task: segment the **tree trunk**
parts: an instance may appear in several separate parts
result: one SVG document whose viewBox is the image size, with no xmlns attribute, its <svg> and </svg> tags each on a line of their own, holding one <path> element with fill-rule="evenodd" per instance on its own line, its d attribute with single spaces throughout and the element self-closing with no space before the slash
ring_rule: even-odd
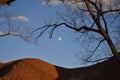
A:
<svg viewBox="0 0 120 80">
<path fill-rule="evenodd" d="M 109 35 L 103 28 L 100 22 L 100 17 L 99 12 L 98 14 L 99 16 L 96 18 L 95 14 L 94 14 L 90 5 L 88 1 L 89 0 L 84 0 L 87 8 L 92 18 L 96 24 L 100 32 L 100 33 L 104 38 L 107 42 L 110 48 L 112 53 L 114 56 L 118 61 L 120 64 L 120 55 L 116 48 Z"/>
<path fill-rule="evenodd" d="M 112 53 L 116 58 L 120 63 L 120 55 L 115 46 L 110 37 L 107 33 L 106 34 L 104 30 L 103 33 L 104 31 L 103 36 L 107 42 L 110 48 Z"/>
<path fill-rule="evenodd" d="M 98 27 L 98 29 L 99 29 L 101 34 L 107 42 L 110 48 L 112 53 L 114 56 L 118 61 L 120 64 L 120 55 L 115 46 L 109 35 L 103 28 L 99 22 L 97 23 L 96 23 Z"/>
</svg>

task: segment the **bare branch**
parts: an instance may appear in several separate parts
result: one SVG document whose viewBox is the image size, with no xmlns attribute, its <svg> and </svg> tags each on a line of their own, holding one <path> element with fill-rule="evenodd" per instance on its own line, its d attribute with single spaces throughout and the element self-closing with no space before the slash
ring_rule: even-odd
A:
<svg viewBox="0 0 120 80">
<path fill-rule="evenodd" d="M 107 23 L 103 15 L 104 14 L 101 15 L 103 20 L 106 32 L 108 35 L 108 30 Z"/>
<path fill-rule="evenodd" d="M 40 27 L 36 29 L 31 32 L 30 36 L 35 32 L 45 28 L 48 26 L 42 26 L 44 27 Z"/>
<path fill-rule="evenodd" d="M 99 30 L 92 28 L 90 28 L 86 26 L 82 26 L 79 28 L 74 27 L 69 25 L 65 23 L 61 23 L 59 24 L 58 25 L 58 26 L 62 25 L 66 25 L 65 26 L 78 32 L 83 31 L 81 30 L 91 31 L 95 32 L 100 33 Z"/>
<path fill-rule="evenodd" d="M 93 5 L 96 9 L 98 12 L 99 10 L 99 9 L 97 5 L 97 4 L 90 0 L 86 0 Z"/>
<path fill-rule="evenodd" d="M 110 9 L 112 10 L 103 11 L 102 14 L 110 13 L 115 12 L 119 12 L 120 10 L 120 9 L 112 9 L 114 10 Z"/>
<path fill-rule="evenodd" d="M 37 43 L 38 38 L 45 33 L 45 31 L 50 27 L 47 27 L 37 36 L 36 41 Z"/>
<path fill-rule="evenodd" d="M 96 47 L 93 52 L 93 56 L 94 55 L 96 51 L 102 42 L 106 40 L 105 39 L 101 39 L 103 40 L 99 41 L 98 45 Z"/>
<path fill-rule="evenodd" d="M 53 33 L 56 28 L 62 25 L 63 25 L 68 28 L 69 28 L 78 32 L 81 32 L 83 30 L 88 31 L 92 31 L 100 34 L 99 30 L 92 28 L 93 27 L 90 28 L 86 26 L 82 26 L 79 28 L 74 27 L 69 25 L 66 23 L 62 23 L 58 24 L 46 25 L 42 27 L 38 28 L 31 32 L 31 35 L 35 32 L 40 30 L 41 32 L 40 33 L 37 37 L 37 39 L 45 33 L 45 31 L 49 29 L 50 28 L 52 28 L 50 35 L 50 38 L 52 38 Z M 43 31 L 41 31 L 41 30 L 42 30 Z"/>
<path fill-rule="evenodd" d="M 87 8 L 91 16 L 95 22 L 96 24 L 96 21 L 97 23 L 96 18 L 93 12 L 92 13 L 92 9 L 88 1 L 89 0 L 84 0 Z"/>
<path fill-rule="evenodd" d="M 118 13 L 114 18 L 112 22 L 111 23 L 111 24 L 115 22 L 118 17 L 120 17 L 120 13 Z"/>
<path fill-rule="evenodd" d="M 112 57 L 107 57 L 95 60 L 91 60 L 80 57 L 80 59 L 81 59 L 86 63 L 96 63 L 97 61 L 97 63 L 101 61 L 107 60 L 108 59 Z"/>
<path fill-rule="evenodd" d="M 54 28 L 53 26 L 53 29 L 49 32 L 51 32 L 50 35 L 50 40 L 52 38 L 54 31 L 57 27 L 56 25 Z"/>
<path fill-rule="evenodd" d="M 98 44 L 92 52 L 92 53 L 84 60 L 89 61 L 89 59 L 93 57 L 95 55 L 96 51 L 100 46 L 101 43 L 105 41 L 105 39 L 101 39 L 103 40 L 100 40 Z"/>
</svg>

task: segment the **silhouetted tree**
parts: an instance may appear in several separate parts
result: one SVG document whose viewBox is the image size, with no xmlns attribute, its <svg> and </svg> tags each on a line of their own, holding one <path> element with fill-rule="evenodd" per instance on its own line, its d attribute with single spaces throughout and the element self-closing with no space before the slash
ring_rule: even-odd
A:
<svg viewBox="0 0 120 80">
<path fill-rule="evenodd" d="M 120 11 L 120 0 L 43 0 L 47 4 L 48 4 L 53 1 L 59 2 L 57 3 L 60 4 L 64 3 L 63 4 L 67 7 L 65 7 L 67 11 L 64 13 L 63 11 L 63 14 L 60 14 L 62 20 L 59 20 L 61 21 L 56 23 L 50 24 L 48 24 L 42 27 L 40 27 L 34 30 L 32 33 L 33 34 L 38 31 L 40 31 L 40 32 L 36 39 L 37 39 L 42 35 L 49 30 L 50 32 L 50 38 L 52 38 L 52 36 L 56 28 L 63 27 L 63 26 L 73 30 L 77 32 L 82 35 L 85 39 L 89 40 L 93 43 L 92 45 L 96 47 L 93 49 L 92 53 L 88 56 L 86 60 L 89 61 L 89 60 L 93 55 L 97 54 L 97 52 L 96 50 L 103 45 L 105 45 L 101 43 L 107 43 L 111 51 L 111 52 L 115 58 L 119 61 L 120 61 L 120 56 L 119 49 L 117 47 L 116 42 L 118 42 L 120 37 L 119 37 L 118 33 L 120 33 L 119 29 Z M 101 50 L 101 54 L 102 56 L 102 52 Z M 104 59 L 99 59 L 102 60 Z M 60 2 L 62 1 L 62 3 Z M 96 59 L 95 61 L 97 61 Z M 90 39 L 87 39 L 88 38 Z"/>
</svg>

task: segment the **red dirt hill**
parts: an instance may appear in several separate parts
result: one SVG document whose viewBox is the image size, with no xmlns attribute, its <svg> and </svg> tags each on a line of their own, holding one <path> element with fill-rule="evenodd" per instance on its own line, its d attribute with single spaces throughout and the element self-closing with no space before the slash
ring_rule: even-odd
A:
<svg viewBox="0 0 120 80">
<path fill-rule="evenodd" d="M 0 70 L 0 80 L 56 80 L 56 79 L 58 76 L 57 72 L 54 66 L 48 63 L 41 60 L 30 58 L 25 58 L 27 59 L 23 59 L 10 62 L 3 64 Z"/>
<path fill-rule="evenodd" d="M 41 60 L 32 58 L 25 58 L 27 59 L 22 59 L 6 63 L 0 63 L 0 80 L 120 80 L 120 63 L 119 63 L 115 60 L 117 59 L 111 58 L 103 62 L 99 63 L 98 64 L 86 67 L 77 68 L 71 69 L 69 69 L 61 67 L 55 66 L 51 64 Z"/>
</svg>

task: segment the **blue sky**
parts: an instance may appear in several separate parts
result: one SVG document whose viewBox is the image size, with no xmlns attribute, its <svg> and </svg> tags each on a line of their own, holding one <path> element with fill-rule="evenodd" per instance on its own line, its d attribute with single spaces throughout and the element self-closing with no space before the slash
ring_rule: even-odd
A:
<svg viewBox="0 0 120 80">
<path fill-rule="evenodd" d="M 31 57 L 38 58 L 53 64 L 60 66 L 72 68 L 73 67 L 77 67 L 81 66 L 79 63 L 75 64 L 74 63 L 79 60 L 74 55 L 78 53 L 78 52 L 82 50 L 80 47 L 80 43 L 75 40 L 74 32 L 70 31 L 66 29 L 63 29 L 62 32 L 59 30 L 54 33 L 56 33 L 52 39 L 48 39 L 50 38 L 47 36 L 45 36 L 40 39 L 39 40 L 37 45 L 31 44 L 25 41 L 18 37 L 11 36 L 1 37 L 0 40 L 0 61 L 2 62 L 6 62 L 17 59 Z M 17 0 L 10 6 L 3 6 L 6 7 L 8 11 L 13 12 L 15 15 L 20 16 L 24 16 L 27 20 L 25 23 L 25 24 L 36 27 L 36 26 L 45 24 L 44 23 L 44 20 L 48 20 L 51 19 L 56 16 L 56 11 L 61 10 L 62 10 L 62 7 L 60 6 L 47 6 L 41 5 L 41 1 L 43 0 Z M 60 36 L 62 39 L 60 42 L 58 39 Z"/>
</svg>

